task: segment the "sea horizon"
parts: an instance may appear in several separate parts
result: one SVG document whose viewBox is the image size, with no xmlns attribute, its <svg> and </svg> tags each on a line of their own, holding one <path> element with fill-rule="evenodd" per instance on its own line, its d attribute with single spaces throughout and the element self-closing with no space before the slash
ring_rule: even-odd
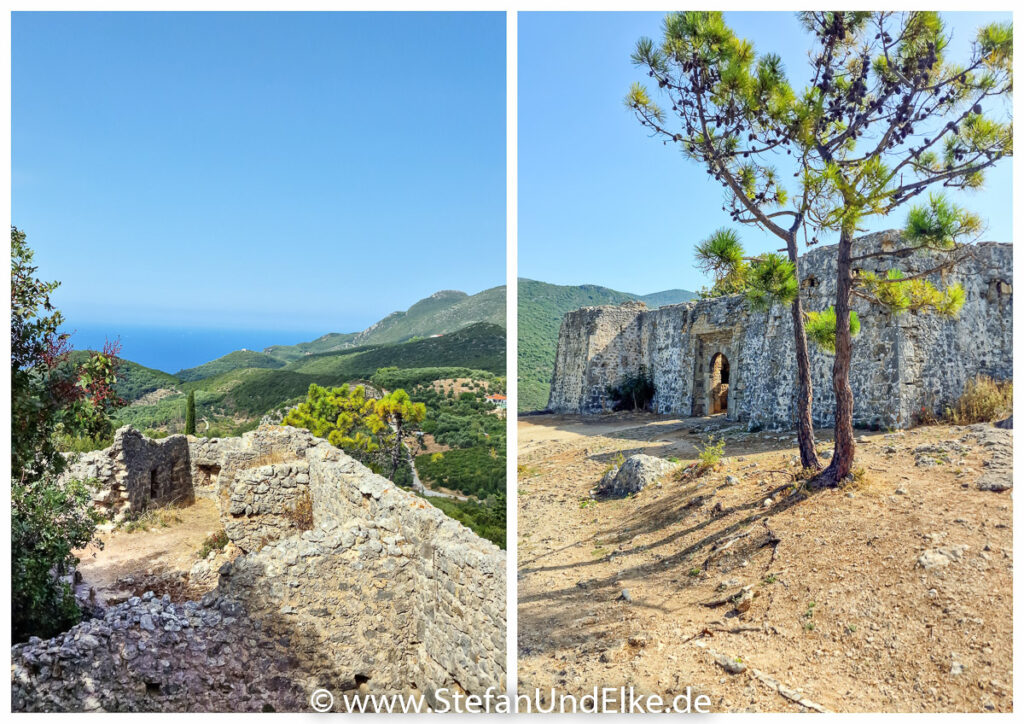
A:
<svg viewBox="0 0 1024 724">
<path fill-rule="evenodd" d="M 234 351 L 244 349 L 259 351 L 274 345 L 288 345 L 311 341 L 331 331 L 280 329 L 238 329 L 169 325 L 108 324 L 91 322 L 84 324 L 65 324 L 61 330 L 72 334 L 70 341 L 74 349 L 83 350 L 101 349 L 106 341 L 121 340 L 120 358 L 171 374 L 206 363 Z"/>
</svg>

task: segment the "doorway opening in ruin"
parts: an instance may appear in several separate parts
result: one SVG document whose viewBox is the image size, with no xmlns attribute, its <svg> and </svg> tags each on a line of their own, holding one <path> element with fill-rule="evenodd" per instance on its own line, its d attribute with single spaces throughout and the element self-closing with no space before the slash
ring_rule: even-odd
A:
<svg viewBox="0 0 1024 724">
<path fill-rule="evenodd" d="M 221 468 L 219 465 L 212 464 L 206 465 L 200 463 L 197 467 L 197 478 L 192 483 L 197 487 L 211 487 L 216 485 L 218 481 Z"/>
<path fill-rule="evenodd" d="M 157 499 L 159 491 L 157 476 L 157 470 L 152 468 L 150 478 L 150 499 Z"/>
<path fill-rule="evenodd" d="M 710 365 L 710 383 L 709 387 L 710 395 L 708 414 L 714 414 L 726 412 L 728 408 L 728 394 L 730 370 L 729 361 L 720 351 L 712 357 Z"/>
</svg>

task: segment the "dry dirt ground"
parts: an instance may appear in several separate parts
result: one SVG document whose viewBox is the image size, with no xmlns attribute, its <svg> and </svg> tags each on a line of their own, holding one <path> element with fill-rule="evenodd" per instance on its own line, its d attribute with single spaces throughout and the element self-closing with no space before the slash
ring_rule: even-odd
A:
<svg viewBox="0 0 1024 724">
<path fill-rule="evenodd" d="M 711 697 L 713 711 L 1012 711 L 1012 492 L 981 491 L 975 483 L 983 473 L 1009 477 L 1011 430 L 934 426 L 898 433 L 858 433 L 859 480 L 842 489 L 811 493 L 794 481 L 796 447 L 793 433 L 749 433 L 718 418 L 682 419 L 636 413 L 592 417 L 538 416 L 519 421 L 519 693 L 553 687 L 561 693 L 589 693 L 596 687 L 631 685 L 640 693 L 676 696 L 690 687 Z M 589 494 L 618 452 L 680 459 L 680 470 L 697 457 L 699 443 L 713 428 L 725 431 L 726 457 L 717 469 L 695 478 L 674 472 L 630 498 L 596 501 Z M 926 569 L 918 559 L 935 547 L 947 550 L 946 564 Z M 829 431 L 818 431 L 819 450 L 828 450 Z M 712 606 L 748 586 L 749 594 Z"/>
<path fill-rule="evenodd" d="M 79 571 L 83 579 L 77 588 L 80 594 L 88 595 L 93 589 L 93 600 L 100 605 L 116 603 L 151 590 L 159 594 L 168 593 L 176 600 L 197 597 L 210 588 L 207 581 L 190 581 L 186 575 L 199 560 L 198 554 L 207 538 L 222 528 L 216 502 L 208 498 L 197 498 L 195 503 L 189 506 L 160 509 L 147 519 L 152 522 L 147 529 L 129 532 L 123 528 L 102 532 L 99 537 L 104 546 L 93 544 L 75 553 L 80 560 Z M 214 575 L 207 578 L 216 583 Z"/>
</svg>

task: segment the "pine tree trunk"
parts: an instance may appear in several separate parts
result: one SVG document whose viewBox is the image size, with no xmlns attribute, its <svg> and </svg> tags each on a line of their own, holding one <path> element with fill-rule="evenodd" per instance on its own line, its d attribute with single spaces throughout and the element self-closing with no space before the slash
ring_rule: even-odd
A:
<svg viewBox="0 0 1024 724">
<path fill-rule="evenodd" d="M 836 401 L 835 412 L 835 448 L 829 467 L 815 480 L 820 487 L 835 487 L 851 473 L 855 450 L 852 420 L 853 406 L 853 396 L 849 380 L 852 349 L 850 327 L 850 301 L 853 282 L 851 264 L 852 230 L 844 229 L 841 233 L 838 249 L 837 268 L 836 328 L 836 347 L 833 368 L 833 387 Z"/>
<path fill-rule="evenodd" d="M 395 433 L 395 443 L 392 452 L 392 470 L 390 478 L 394 483 L 397 476 L 397 471 L 400 461 L 402 441 L 402 420 L 400 415 L 396 418 Z"/>
<path fill-rule="evenodd" d="M 797 427 L 801 466 L 806 469 L 819 470 L 821 466 L 816 453 L 812 415 L 812 404 L 813 396 L 807 340 L 805 331 L 801 297 L 799 291 L 791 306 L 793 320 L 794 338 L 797 361 L 798 384 L 797 405 Z M 792 231 L 787 241 L 787 249 L 790 261 L 793 262 L 796 279 L 800 279 L 796 237 L 796 232 Z"/>
</svg>

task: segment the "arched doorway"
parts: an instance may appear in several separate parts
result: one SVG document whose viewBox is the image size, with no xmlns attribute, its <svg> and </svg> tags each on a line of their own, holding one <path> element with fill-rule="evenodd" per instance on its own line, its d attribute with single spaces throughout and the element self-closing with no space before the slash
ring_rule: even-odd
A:
<svg viewBox="0 0 1024 724">
<path fill-rule="evenodd" d="M 719 352 L 712 357 L 709 369 L 710 377 L 708 389 L 709 395 L 708 414 L 714 414 L 726 412 L 728 408 L 728 393 L 730 374 L 730 368 L 728 360 L 725 355 Z"/>
</svg>

